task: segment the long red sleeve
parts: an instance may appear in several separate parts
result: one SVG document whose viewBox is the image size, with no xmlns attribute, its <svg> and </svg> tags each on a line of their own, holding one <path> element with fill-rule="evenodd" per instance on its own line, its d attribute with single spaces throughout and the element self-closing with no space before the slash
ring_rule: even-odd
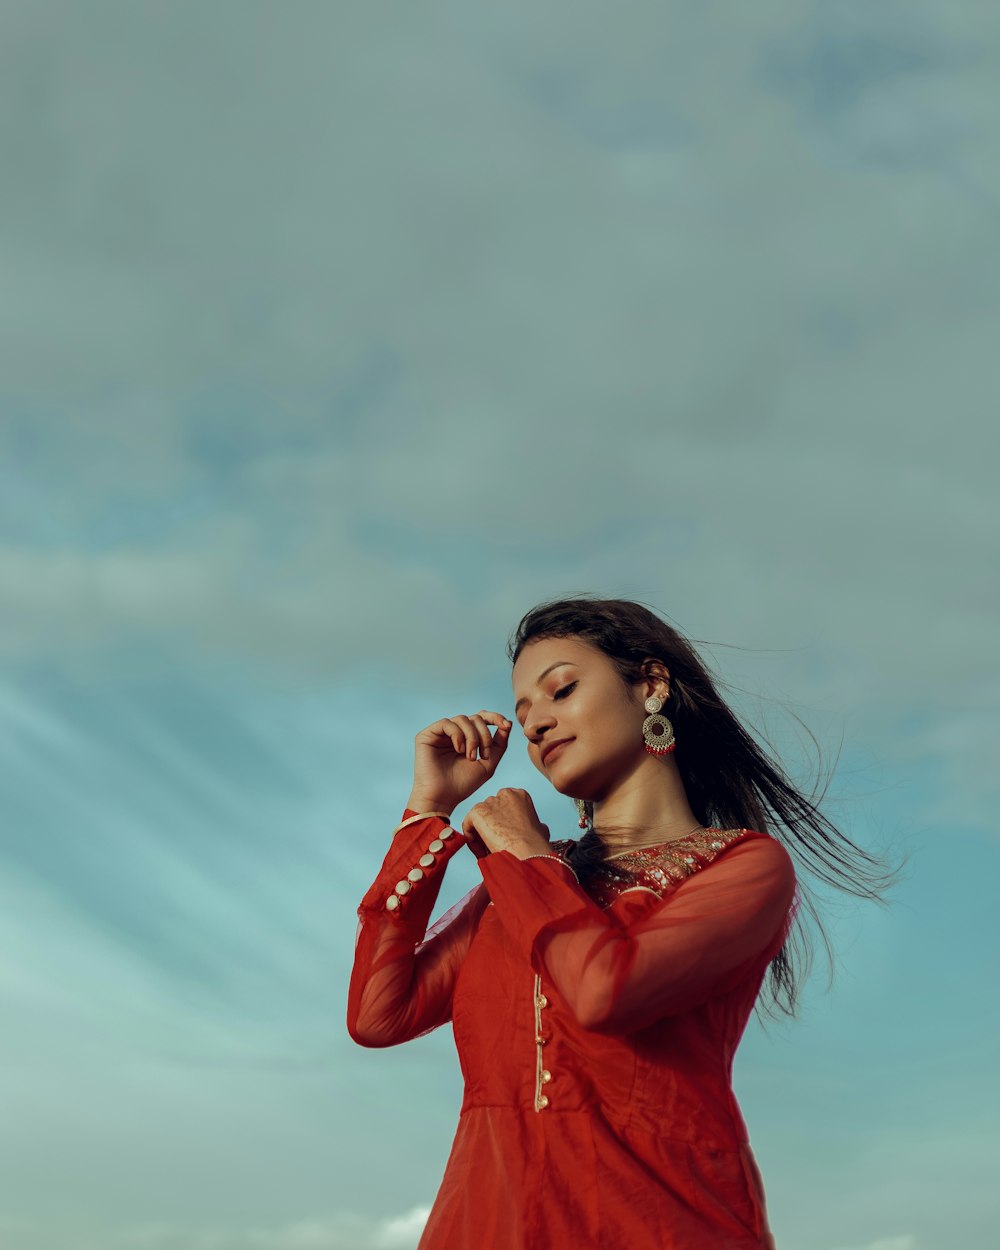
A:
<svg viewBox="0 0 1000 1250">
<path fill-rule="evenodd" d="M 367 1047 L 384 1047 L 404 1042 L 441 1025 L 450 1018 L 454 982 L 482 912 L 489 900 L 481 886 L 443 917 L 428 935 L 427 927 L 448 860 L 465 842 L 441 818 L 429 817 L 398 830 L 376 879 L 359 906 L 360 922 L 348 1000 L 348 1029 L 353 1040 Z M 416 814 L 407 810 L 404 819 Z"/>
<path fill-rule="evenodd" d="M 629 891 L 604 911 L 584 893 L 567 867 L 547 858 L 519 859 L 505 851 L 479 861 L 485 883 L 509 939 L 543 978 L 549 979 L 582 1027 L 601 1033 L 627 1033 L 693 1007 L 739 982 L 762 956 L 773 957 L 783 938 L 796 884 L 790 856 L 778 842 L 763 836 L 733 845 L 712 864 L 688 879 L 661 901 L 646 890 Z"/>
</svg>

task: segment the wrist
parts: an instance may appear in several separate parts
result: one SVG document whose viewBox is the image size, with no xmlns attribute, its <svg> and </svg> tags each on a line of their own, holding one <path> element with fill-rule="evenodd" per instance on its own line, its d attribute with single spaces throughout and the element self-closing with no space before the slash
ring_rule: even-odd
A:
<svg viewBox="0 0 1000 1250">
<path fill-rule="evenodd" d="M 444 819 L 448 819 L 452 813 L 456 804 L 421 792 L 412 791 L 406 802 L 406 808 L 415 813 L 445 813 Z"/>
<path fill-rule="evenodd" d="M 521 860 L 539 856 L 549 856 L 556 857 L 549 842 L 541 838 L 536 839 L 519 839 L 509 844 L 506 848 L 512 855 Z"/>
</svg>

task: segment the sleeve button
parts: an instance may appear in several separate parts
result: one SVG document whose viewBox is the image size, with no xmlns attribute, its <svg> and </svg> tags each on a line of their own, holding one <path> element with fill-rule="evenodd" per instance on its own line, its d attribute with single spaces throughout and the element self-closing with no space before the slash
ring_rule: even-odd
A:
<svg viewBox="0 0 1000 1250">
<path fill-rule="evenodd" d="M 394 894 L 387 899 L 385 906 L 391 912 L 397 910 L 400 905 L 400 899 Z"/>
<path fill-rule="evenodd" d="M 423 879 L 424 874 L 421 868 L 415 867 L 409 871 L 408 876 L 409 881 L 416 883 Z"/>
<path fill-rule="evenodd" d="M 425 868 L 431 867 L 435 862 L 434 854 L 426 853 L 418 860 L 419 865 Z"/>
<path fill-rule="evenodd" d="M 405 895 L 411 890 L 411 883 L 406 878 L 396 883 L 395 887 L 395 893 L 398 895 Z"/>
<path fill-rule="evenodd" d="M 428 848 L 430 852 L 437 853 L 444 849 L 444 842 L 439 839 L 436 839 L 431 842 Z"/>
<path fill-rule="evenodd" d="M 454 835 L 454 830 L 449 827 L 442 830 L 440 834 L 440 840 L 450 840 Z"/>
</svg>

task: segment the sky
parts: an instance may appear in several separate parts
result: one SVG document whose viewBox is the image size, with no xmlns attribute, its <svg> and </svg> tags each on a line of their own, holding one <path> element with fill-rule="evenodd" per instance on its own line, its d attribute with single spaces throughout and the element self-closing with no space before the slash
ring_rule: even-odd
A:
<svg viewBox="0 0 1000 1250">
<path fill-rule="evenodd" d="M 906 865 L 884 907 L 826 899 L 836 971 L 817 961 L 797 1022 L 749 1027 L 734 1074 L 782 1250 L 996 1250 L 994 1171 L 1000 1020 L 995 985 L 998 767 L 996 399 L 1000 371 L 1000 10 L 974 0 L 569 4 L 380 3 L 6 0 L 0 42 L 0 643 L 0 1250 L 413 1250 L 447 1158 L 462 1092 L 449 1030 L 383 1053 L 354 1046 L 343 1022 L 358 902 L 377 870 L 409 790 L 413 734 L 442 714 L 511 707 L 506 637 L 533 603 L 574 591 L 638 598 L 697 643 L 747 724 L 774 743 L 804 788 L 831 773 L 825 809 L 854 839 Z M 495 783 L 528 787 L 555 837 L 574 834 L 573 808 L 543 785 L 515 744 Z M 449 868 L 441 908 L 476 884 L 475 862 L 459 856 Z"/>
</svg>

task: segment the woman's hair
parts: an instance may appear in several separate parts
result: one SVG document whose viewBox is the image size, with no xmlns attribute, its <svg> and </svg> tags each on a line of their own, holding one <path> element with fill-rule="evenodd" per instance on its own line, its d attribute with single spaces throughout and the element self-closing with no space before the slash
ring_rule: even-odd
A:
<svg viewBox="0 0 1000 1250">
<path fill-rule="evenodd" d="M 508 656 L 513 663 L 527 643 L 546 638 L 573 637 L 590 644 L 610 658 L 625 683 L 630 685 L 647 676 L 650 661 L 660 661 L 670 672 L 670 694 L 663 711 L 673 724 L 678 746 L 674 757 L 694 816 L 702 825 L 720 828 L 747 828 L 775 834 L 791 853 L 799 869 L 847 894 L 878 901 L 897 875 L 883 860 L 855 844 L 820 812 L 818 805 L 826 791 L 807 797 L 790 782 L 780 763 L 749 735 L 721 697 L 708 670 L 689 642 L 650 610 L 632 601 L 579 596 L 540 604 L 524 616 L 508 643 Z M 770 1015 L 795 1015 L 800 983 L 812 962 L 812 944 L 802 923 L 801 907 L 810 914 L 829 957 L 832 950 L 809 890 L 798 873 L 800 905 L 782 949 L 770 964 L 764 1010 Z M 602 861 L 605 847 L 591 831 L 569 848 L 569 857 L 584 882 Z"/>
</svg>

